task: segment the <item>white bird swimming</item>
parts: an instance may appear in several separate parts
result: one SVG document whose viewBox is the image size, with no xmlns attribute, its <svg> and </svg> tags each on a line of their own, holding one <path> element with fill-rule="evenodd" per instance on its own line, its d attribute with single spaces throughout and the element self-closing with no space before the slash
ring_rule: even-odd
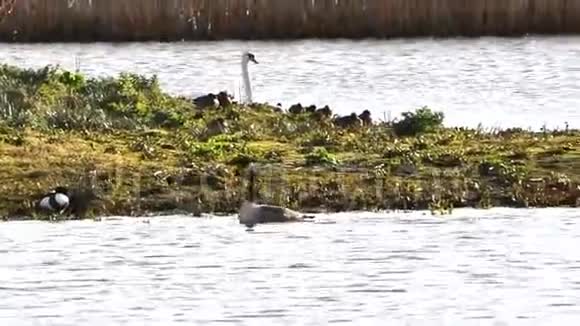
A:
<svg viewBox="0 0 580 326">
<path fill-rule="evenodd" d="M 257 60 L 255 59 L 255 55 L 247 51 L 242 53 L 241 65 L 243 84 L 244 85 L 245 95 L 244 103 L 248 104 L 252 103 L 252 93 L 249 73 L 248 66 L 249 62 L 254 62 L 252 63 L 258 64 Z"/>
<path fill-rule="evenodd" d="M 249 174 L 248 195 L 247 200 L 244 201 L 239 211 L 238 220 L 239 218 L 239 223 L 251 228 L 256 224 L 265 223 L 298 222 L 300 222 L 306 219 L 312 219 L 315 217 L 311 215 L 305 215 L 287 208 L 273 205 L 255 204 L 254 186 L 256 175 L 256 169 L 254 164 L 251 164 L 249 168 Z"/>
<path fill-rule="evenodd" d="M 255 55 L 247 51 L 243 51 L 241 58 L 241 65 L 242 81 L 245 95 L 242 99 L 242 94 L 239 94 L 242 103 L 249 104 L 253 103 L 251 85 L 248 66 L 249 62 L 252 62 L 258 65 L 258 61 L 255 59 Z M 229 95 L 225 92 L 221 92 L 216 95 L 211 93 L 209 94 L 192 94 L 192 98 L 194 98 L 194 104 L 200 108 L 209 107 L 227 106 L 227 101 L 229 104 Z M 235 90 L 232 94 L 236 95 Z"/>
</svg>

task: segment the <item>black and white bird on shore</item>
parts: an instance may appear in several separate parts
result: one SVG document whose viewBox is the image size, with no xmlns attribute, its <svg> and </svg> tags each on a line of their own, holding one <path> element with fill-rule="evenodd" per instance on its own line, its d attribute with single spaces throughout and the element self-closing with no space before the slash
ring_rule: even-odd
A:
<svg viewBox="0 0 580 326">
<path fill-rule="evenodd" d="M 69 207 L 70 203 L 69 190 L 65 187 L 59 186 L 52 191 L 46 194 L 42 197 L 38 203 L 38 208 L 46 212 L 57 213 L 61 214 Z"/>
</svg>

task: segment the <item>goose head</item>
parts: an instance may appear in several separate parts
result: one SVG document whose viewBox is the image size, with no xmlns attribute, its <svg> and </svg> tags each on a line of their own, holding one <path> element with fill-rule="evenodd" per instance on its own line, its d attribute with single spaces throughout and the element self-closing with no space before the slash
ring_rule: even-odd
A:
<svg viewBox="0 0 580 326">
<path fill-rule="evenodd" d="M 68 196 L 69 195 L 69 191 L 68 188 L 61 186 L 57 186 L 53 191 L 54 193 L 59 194 L 63 194 Z"/>
<path fill-rule="evenodd" d="M 257 173 L 257 168 L 256 163 L 252 163 L 254 162 L 250 163 L 249 162 L 247 169 L 248 167 L 248 171 L 250 174 L 250 176 L 255 176 Z"/>
<path fill-rule="evenodd" d="M 247 199 L 249 202 L 253 202 L 256 198 L 255 193 L 255 185 L 257 172 L 257 168 L 255 164 L 256 163 L 250 163 L 248 167 L 248 180 Z"/>
</svg>

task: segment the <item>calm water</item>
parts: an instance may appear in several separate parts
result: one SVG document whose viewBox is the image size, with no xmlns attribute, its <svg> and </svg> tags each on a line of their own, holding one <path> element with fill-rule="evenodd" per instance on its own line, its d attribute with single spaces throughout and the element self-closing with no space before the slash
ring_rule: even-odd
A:
<svg viewBox="0 0 580 326">
<path fill-rule="evenodd" d="M 240 73 L 239 63 L 241 50 L 250 49 L 261 63 L 251 68 L 255 101 L 281 102 L 285 107 L 297 102 L 321 105 L 328 104 L 341 114 L 370 109 L 376 118 L 397 117 L 400 112 L 427 105 L 447 113 L 447 125 L 475 126 L 480 122 L 489 127 L 530 127 L 537 129 L 546 124 L 548 128 L 563 127 L 567 121 L 570 126 L 580 128 L 580 37 L 529 38 L 521 39 L 486 38 L 466 40 L 428 40 L 359 41 L 252 42 L 178 43 L 169 44 L 147 43 L 113 45 L 109 44 L 73 45 L 56 44 L 40 45 L 1 44 L 0 53 L 2 61 L 24 66 L 39 67 L 48 64 L 59 64 L 72 70 L 75 66 L 75 54 L 80 59 L 82 71 L 96 75 L 109 75 L 124 71 L 158 75 L 164 87 L 171 92 L 188 95 L 226 90 L 237 93 L 239 89 Z"/>
<path fill-rule="evenodd" d="M 580 319 L 580 222 L 578 209 L 521 210 L 494 209 L 489 211 L 457 210 L 449 218 L 434 217 L 419 212 L 403 213 L 320 215 L 318 223 L 262 225 L 252 233 L 237 224 L 234 217 L 204 218 L 197 219 L 180 216 L 151 219 L 149 225 L 141 219 L 124 219 L 99 222 L 85 221 L 61 223 L 17 222 L 3 223 L 0 228 L 0 325 L 171 325 L 175 324 L 290 325 L 354 324 L 361 325 L 407 324 L 452 325 L 537 325 L 576 324 Z"/>
</svg>

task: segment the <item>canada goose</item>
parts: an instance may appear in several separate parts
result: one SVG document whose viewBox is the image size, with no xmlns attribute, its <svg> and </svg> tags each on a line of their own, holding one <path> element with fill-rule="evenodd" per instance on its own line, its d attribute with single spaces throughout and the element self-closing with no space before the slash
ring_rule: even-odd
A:
<svg viewBox="0 0 580 326">
<path fill-rule="evenodd" d="M 220 107 L 227 107 L 231 105 L 231 100 L 232 98 L 227 92 L 223 91 L 222 91 L 217 94 L 217 98 Z"/>
<path fill-rule="evenodd" d="M 232 97 L 225 91 L 220 91 L 217 95 L 212 93 L 205 95 L 199 96 L 194 99 L 193 102 L 198 108 L 210 108 L 227 107 L 231 105 L 231 101 Z"/>
<path fill-rule="evenodd" d="M 292 105 L 288 110 L 289 113 L 294 114 L 300 114 L 304 112 L 304 110 L 303 106 L 299 103 Z"/>
<path fill-rule="evenodd" d="M 332 112 L 330 108 L 327 105 L 322 108 L 317 109 L 314 113 L 314 118 L 315 116 L 316 120 L 320 121 L 328 119 L 332 116 Z"/>
<path fill-rule="evenodd" d="M 222 118 L 216 118 L 207 123 L 206 132 L 205 130 L 204 137 L 206 138 L 210 138 L 214 136 L 222 134 L 227 132 L 228 128 L 228 126 L 227 121 L 226 121 Z"/>
<path fill-rule="evenodd" d="M 345 128 L 354 128 L 362 126 L 362 120 L 355 114 L 357 113 L 351 113 L 350 115 L 346 116 L 339 117 L 334 120 L 334 124 L 340 127 Z"/>
<path fill-rule="evenodd" d="M 41 196 L 35 205 L 39 212 L 50 215 L 57 214 L 59 215 L 66 214 L 72 215 L 77 218 L 84 218 L 94 200 L 102 201 L 102 198 L 95 193 L 93 189 L 75 189 L 71 190 L 60 185 L 53 190 Z"/>
<path fill-rule="evenodd" d="M 369 110 L 365 110 L 358 116 L 361 120 L 363 125 L 366 126 L 372 125 L 372 121 L 371 114 Z"/>
<path fill-rule="evenodd" d="M 238 220 L 239 218 L 239 223 L 244 225 L 251 229 L 254 225 L 262 223 L 298 222 L 302 221 L 305 219 L 312 219 L 315 217 L 311 215 L 305 215 L 287 208 L 273 205 L 267 205 L 255 203 L 254 187 L 256 175 L 256 169 L 253 163 L 249 168 L 249 179 L 247 200 L 244 201 L 239 211 Z"/>
<path fill-rule="evenodd" d="M 220 103 L 218 98 L 219 97 L 211 93 L 209 94 L 197 97 L 193 100 L 193 103 L 199 108 L 207 108 L 211 107 L 215 108 L 219 107 Z"/>
<path fill-rule="evenodd" d="M 62 214 L 69 206 L 70 200 L 67 188 L 59 186 L 52 191 L 46 194 L 42 197 L 38 203 L 38 208 L 45 211 L 50 212 L 56 212 Z"/>
</svg>

